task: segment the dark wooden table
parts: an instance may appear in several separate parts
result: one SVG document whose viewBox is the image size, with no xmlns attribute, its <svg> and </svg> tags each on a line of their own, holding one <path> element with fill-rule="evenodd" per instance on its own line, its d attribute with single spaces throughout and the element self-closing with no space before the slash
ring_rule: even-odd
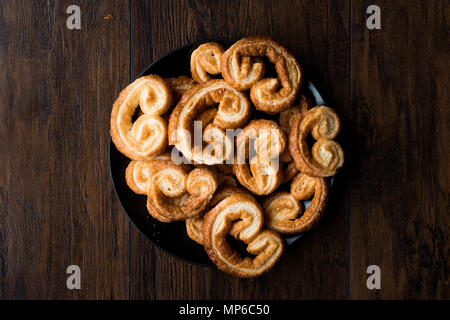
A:
<svg viewBox="0 0 450 320">
<path fill-rule="evenodd" d="M 207 1 L 75 0 L 53 1 L 2 0 L 0 7 L 0 298 L 113 299 L 387 299 L 420 299 L 449 298 L 449 152 L 449 42 L 450 6 L 448 1 L 386 0 L 322 1 Z M 337 182 L 329 208 L 320 226 L 307 234 L 288 252 L 271 272 L 255 280 L 238 280 L 213 269 L 206 269 L 181 262 L 152 245 L 131 225 L 114 194 L 108 168 L 109 118 L 112 104 L 119 92 L 155 59 L 182 45 L 202 39 L 220 37 L 238 38 L 250 35 L 268 35 L 287 46 L 297 56 L 305 71 L 343 120 L 344 130 L 341 136 L 346 155 L 345 166 Z M 82 290 L 68 290 L 66 268 L 71 264 L 81 266 Z M 366 8 L 372 4 L 380 5 L 382 22 L 381 30 L 368 30 Z M 66 29 L 67 7 L 77 3 L 81 8 L 81 30 Z M 373 264 L 381 267 L 381 290 L 368 290 L 366 268 Z M 103 19 L 110 12 L 115 19 Z"/>
</svg>

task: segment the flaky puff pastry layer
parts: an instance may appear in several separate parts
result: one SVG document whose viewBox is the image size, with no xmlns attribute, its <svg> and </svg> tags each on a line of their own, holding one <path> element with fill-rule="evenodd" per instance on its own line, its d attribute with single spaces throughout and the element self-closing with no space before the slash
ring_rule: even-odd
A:
<svg viewBox="0 0 450 320">
<path fill-rule="evenodd" d="M 178 102 L 181 98 L 184 93 L 195 86 L 196 82 L 192 79 L 184 75 L 181 76 L 172 78 L 167 78 L 166 81 L 170 88 L 171 88 L 175 102 Z"/>
<path fill-rule="evenodd" d="M 250 93 L 251 99 L 257 109 L 270 114 L 278 113 L 287 109 L 293 104 L 300 89 L 302 81 L 302 72 L 299 64 L 293 55 L 285 48 L 271 39 L 262 37 L 255 37 L 251 38 L 244 38 L 238 41 L 229 48 L 222 54 L 220 66 L 223 78 L 231 85 L 238 90 L 245 90 L 250 89 Z M 263 78 L 265 69 L 264 64 L 261 59 L 255 59 L 256 58 L 266 56 L 275 66 L 278 78 Z"/>
<path fill-rule="evenodd" d="M 217 188 L 217 179 L 213 172 L 203 168 L 197 168 L 189 172 L 181 166 L 169 163 L 159 164 L 157 170 L 154 170 L 147 191 L 147 208 L 150 214 L 161 222 L 168 222 L 176 220 L 183 220 L 201 215 L 210 201 Z"/>
<path fill-rule="evenodd" d="M 241 185 L 255 194 L 260 195 L 267 195 L 273 192 L 283 181 L 281 166 L 280 156 L 285 150 L 287 142 L 284 134 L 275 121 L 261 119 L 252 121 L 237 135 L 237 151 L 233 167 L 233 171 Z M 250 155 L 251 141 L 254 141 L 254 148 L 256 155 L 248 161 Z"/>
<path fill-rule="evenodd" d="M 311 177 L 300 172 L 291 183 L 291 188 L 290 192 L 280 192 L 272 195 L 263 201 L 263 206 L 265 217 L 265 224 L 268 228 L 284 234 L 294 234 L 307 231 L 316 226 L 319 222 L 326 207 L 329 191 L 327 182 L 324 178 L 316 177 Z M 311 202 L 307 209 L 303 212 L 303 204 L 298 200 L 311 200 Z"/>
<path fill-rule="evenodd" d="M 126 181 L 128 186 L 137 194 L 146 195 L 148 191 L 148 186 L 151 180 L 151 177 L 153 173 L 163 166 L 167 164 L 172 164 L 171 156 L 171 152 L 167 152 L 159 156 L 154 157 L 148 160 L 132 160 L 127 167 L 125 174 Z M 185 170 L 189 170 L 189 165 L 185 164 L 179 164 Z"/>
<path fill-rule="evenodd" d="M 209 74 L 215 75 L 216 74 L 220 74 L 220 59 L 224 51 L 223 46 L 215 42 L 209 42 L 201 45 L 194 50 L 191 55 L 190 66 L 191 72 L 193 79 L 199 83 L 206 82 L 212 79 Z"/>
<path fill-rule="evenodd" d="M 232 194 L 242 192 L 242 189 L 238 188 L 239 184 L 233 175 L 227 174 L 220 171 L 214 171 L 218 183 L 218 187 L 211 200 L 204 211 L 206 212 L 212 209 L 215 205 L 226 197 Z M 189 237 L 193 240 L 202 245 L 203 245 L 202 234 L 202 226 L 204 214 L 197 217 L 186 219 L 186 230 Z M 208 166 L 208 168 L 213 167 L 219 169 L 217 165 L 215 166 Z"/>
<path fill-rule="evenodd" d="M 236 186 L 228 186 L 224 186 L 219 188 L 213 196 L 205 211 L 207 212 L 212 209 L 220 202 L 226 198 L 232 195 L 237 194 L 248 194 L 248 192 L 240 188 L 236 188 Z M 186 229 L 187 233 L 190 238 L 198 243 L 203 245 L 202 228 L 204 216 L 192 218 L 186 220 Z"/>
<path fill-rule="evenodd" d="M 164 152 L 167 146 L 167 122 L 160 116 L 168 111 L 173 100 L 172 91 L 163 78 L 156 75 L 149 75 L 138 79 L 124 89 L 114 103 L 110 120 L 110 133 L 113 141 L 119 151 L 132 160 L 143 160 L 160 154 Z M 134 123 L 131 121 L 138 105 L 142 113 Z"/>
<path fill-rule="evenodd" d="M 284 241 L 278 233 L 271 230 L 262 230 L 264 221 L 262 209 L 254 198 L 248 194 L 235 194 L 226 198 L 217 204 L 217 206 L 206 214 L 202 228 L 202 232 L 204 247 L 210 259 L 222 271 L 238 277 L 248 278 L 257 277 L 271 269 L 279 259 L 284 249 Z M 243 257 L 235 250 L 231 247 L 226 238 L 228 234 L 241 241 L 247 244 L 247 251 L 256 257 Z"/>
<path fill-rule="evenodd" d="M 250 114 L 250 102 L 244 94 L 236 90 L 222 80 L 212 80 L 196 86 L 185 93 L 182 98 L 173 111 L 170 117 L 168 131 L 170 145 L 175 145 L 180 152 L 191 162 L 210 165 L 224 163 L 232 151 L 232 142 L 226 134 L 225 129 L 230 129 L 242 127 L 248 121 Z M 203 148 L 194 148 L 193 137 L 194 120 L 200 118 L 203 128 L 203 115 L 209 122 L 213 116 L 212 122 L 205 126 L 203 130 L 203 142 L 214 145 L 214 154 L 210 152 L 207 154 Z M 210 111 L 217 104 L 219 104 L 216 113 Z M 204 116 L 202 113 L 209 112 Z"/>
<path fill-rule="evenodd" d="M 312 109 L 305 113 L 298 116 L 295 121 L 290 133 L 289 142 L 290 151 L 298 169 L 302 172 L 311 176 L 324 177 L 334 176 L 344 163 L 344 153 L 340 145 L 333 140 L 337 135 L 340 130 L 340 121 L 333 109 L 323 106 L 319 106 Z M 316 140 L 310 152 L 307 139 L 310 134 Z"/>
<path fill-rule="evenodd" d="M 146 195 L 147 193 L 148 187 L 153 171 L 157 170 L 158 166 L 167 163 L 171 163 L 170 154 L 165 154 L 149 160 L 132 160 L 127 167 L 125 174 L 126 181 L 131 190 L 137 194 Z"/>
</svg>

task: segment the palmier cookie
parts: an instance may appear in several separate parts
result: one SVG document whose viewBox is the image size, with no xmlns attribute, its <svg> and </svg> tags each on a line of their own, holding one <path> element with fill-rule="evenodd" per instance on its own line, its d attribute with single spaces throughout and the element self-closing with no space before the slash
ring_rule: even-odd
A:
<svg viewBox="0 0 450 320">
<path fill-rule="evenodd" d="M 220 68 L 225 81 L 238 90 L 245 90 L 250 89 L 250 93 L 251 99 L 257 109 L 270 114 L 278 113 L 287 109 L 293 104 L 300 89 L 302 78 L 302 72 L 299 64 L 293 55 L 285 48 L 269 38 L 257 37 L 252 38 L 244 38 L 238 41 L 234 44 L 222 54 Z M 252 57 L 261 57 L 265 56 L 274 64 L 277 72 L 278 78 L 268 78 L 262 79 L 264 74 L 264 64 L 259 60 L 255 61 Z"/>
<path fill-rule="evenodd" d="M 342 167 L 344 160 L 344 153 L 340 145 L 333 140 L 337 135 L 340 129 L 340 121 L 333 109 L 323 106 L 316 107 L 297 117 L 290 133 L 289 142 L 290 151 L 298 169 L 302 172 L 311 176 L 323 177 L 327 177 L 335 175 L 338 169 Z M 307 140 L 309 133 L 316 140 L 310 152 Z"/>
<path fill-rule="evenodd" d="M 253 193 L 259 195 L 267 195 L 273 192 L 283 181 L 282 172 L 280 169 L 280 161 L 279 157 L 286 148 L 287 142 L 284 133 L 274 121 L 261 119 L 252 121 L 237 135 L 237 152 L 233 166 L 233 170 L 240 184 Z M 250 142 L 254 141 L 255 156 L 248 161 L 251 148 Z"/>
<path fill-rule="evenodd" d="M 263 224 L 263 213 L 261 208 L 255 199 L 251 196 L 247 194 L 236 194 L 228 197 L 217 204 L 215 208 L 209 211 L 205 216 L 202 228 L 202 232 L 204 247 L 210 259 L 222 271 L 238 277 L 249 278 L 259 276 L 269 270 L 279 259 L 284 249 L 284 242 L 279 234 L 271 230 L 262 230 Z M 228 234 L 241 241 L 247 244 L 247 251 L 256 257 L 252 258 L 248 257 L 242 257 L 238 252 L 233 249 L 227 241 Z"/>
<path fill-rule="evenodd" d="M 201 45 L 196 49 L 192 52 L 191 57 L 190 64 L 191 72 L 193 79 L 199 83 L 207 82 L 212 78 L 207 74 L 220 74 L 220 60 L 221 56 L 224 51 L 224 47 L 215 42 L 209 42 Z"/>
<path fill-rule="evenodd" d="M 172 163 L 171 156 L 171 152 L 167 152 L 159 156 L 154 157 L 148 160 L 132 160 L 127 167 L 125 175 L 126 180 L 127 184 L 135 193 L 139 194 L 146 195 L 148 190 L 148 184 L 150 183 L 153 172 L 157 170 L 163 166 Z M 186 170 L 189 170 L 189 165 L 185 164 L 180 164 L 181 167 Z"/>
<path fill-rule="evenodd" d="M 250 103 L 244 94 L 236 90 L 222 80 L 212 80 L 205 83 L 198 85 L 186 92 L 171 114 L 169 122 L 169 144 L 174 146 L 190 161 L 196 163 L 210 165 L 223 163 L 230 155 L 232 151 L 232 142 L 229 136 L 226 135 L 225 129 L 238 128 L 242 126 L 248 121 L 250 114 Z M 197 119 L 205 110 L 211 109 L 216 103 L 220 103 L 218 107 L 212 122 L 203 128 L 203 142 L 210 144 L 205 148 L 192 145 L 192 137 L 194 137 L 195 124 L 193 119 Z"/>
<path fill-rule="evenodd" d="M 266 227 L 284 234 L 292 234 L 304 232 L 309 230 L 318 224 L 326 206 L 328 198 L 328 186 L 325 178 L 315 177 L 311 177 L 300 172 L 293 180 L 291 184 L 291 192 L 283 192 L 275 193 L 263 201 L 263 206 L 265 217 L 265 223 Z M 303 212 L 303 204 L 298 200 L 309 200 L 312 199 L 310 204 L 307 209 Z"/>
<path fill-rule="evenodd" d="M 150 75 L 139 78 L 123 90 L 113 105 L 110 122 L 111 127 L 110 131 L 112 139 L 118 150 L 130 159 L 137 160 L 141 160 L 156 156 L 164 152 L 167 146 L 167 122 L 160 116 L 168 111 L 173 99 L 171 91 L 165 80 L 156 75 Z M 133 124 L 132 118 L 138 105 L 143 113 Z"/>
<path fill-rule="evenodd" d="M 151 177 L 151 182 L 148 187 L 147 209 L 151 215 L 160 221 L 164 222 L 168 222 L 176 220 L 183 220 L 201 215 L 217 189 L 217 181 L 215 175 L 209 170 L 202 168 L 197 168 L 188 173 L 183 167 L 172 164 L 165 164 L 154 171 Z"/>
<path fill-rule="evenodd" d="M 167 163 L 171 162 L 170 153 L 166 153 L 162 155 L 149 160 L 132 160 L 127 167 L 125 174 L 126 181 L 128 186 L 137 194 L 147 194 L 148 187 L 151 177 L 153 171 L 158 169 L 158 166 Z"/>
<path fill-rule="evenodd" d="M 247 194 L 248 192 L 240 188 L 236 188 L 235 186 L 225 186 L 219 188 L 213 196 L 205 211 L 207 212 L 216 206 L 220 202 L 224 199 L 232 195 L 237 194 Z M 189 237 L 193 240 L 202 245 L 203 245 L 202 228 L 204 216 L 199 216 L 201 217 L 190 218 L 186 220 L 186 230 Z"/>
</svg>

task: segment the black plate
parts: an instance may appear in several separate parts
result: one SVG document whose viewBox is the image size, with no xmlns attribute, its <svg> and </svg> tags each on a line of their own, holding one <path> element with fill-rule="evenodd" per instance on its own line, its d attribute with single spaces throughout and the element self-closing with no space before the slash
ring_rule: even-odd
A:
<svg viewBox="0 0 450 320">
<path fill-rule="evenodd" d="M 148 212 L 146 208 L 146 196 L 136 194 L 127 186 L 125 178 L 125 172 L 130 160 L 119 152 L 110 139 L 109 150 L 109 157 L 111 176 L 116 194 L 122 206 L 132 223 L 153 243 L 170 254 L 178 258 L 194 264 L 205 266 L 213 266 L 202 246 L 193 241 L 187 236 L 184 221 L 167 223 L 160 222 L 152 217 Z M 191 52 L 202 43 L 207 42 L 212 40 L 207 40 L 182 47 L 164 56 L 149 66 L 139 77 L 151 74 L 157 74 L 165 78 L 183 75 L 190 75 L 190 60 Z M 311 82 L 307 81 L 306 86 L 315 100 L 316 105 L 326 105 L 322 97 Z M 236 40 L 226 39 L 214 39 L 213 41 L 220 43 L 225 47 L 229 47 Z M 302 234 L 285 237 L 286 243 L 289 245 L 295 242 Z M 305 207 L 309 206 L 310 201 L 304 202 Z M 271 71 L 268 69 L 265 74 L 270 76 Z M 276 116 L 273 120 L 277 120 Z"/>
</svg>

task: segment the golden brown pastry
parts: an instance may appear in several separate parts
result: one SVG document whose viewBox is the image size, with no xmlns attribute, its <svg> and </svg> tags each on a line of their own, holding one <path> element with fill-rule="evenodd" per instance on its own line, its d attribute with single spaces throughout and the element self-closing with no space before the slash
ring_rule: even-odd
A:
<svg viewBox="0 0 450 320">
<path fill-rule="evenodd" d="M 158 166 L 167 163 L 171 163 L 170 153 L 166 153 L 162 155 L 149 160 L 132 160 L 127 167 L 125 176 L 127 184 L 135 193 L 145 195 L 143 194 L 147 194 L 148 186 L 152 174 L 154 170 L 157 170 Z"/>
<path fill-rule="evenodd" d="M 282 163 L 282 174 L 283 180 L 282 178 L 282 183 L 285 183 L 289 181 L 295 177 L 299 172 L 298 168 L 296 166 L 294 161 L 293 161 L 286 163 Z"/>
<path fill-rule="evenodd" d="M 179 101 L 184 93 L 195 86 L 196 84 L 194 80 L 184 75 L 181 76 L 173 78 L 167 78 L 166 81 L 172 91 L 174 99 L 177 103 Z"/>
<path fill-rule="evenodd" d="M 243 93 L 236 90 L 222 80 L 212 80 L 196 86 L 184 94 L 182 98 L 175 108 L 170 117 L 169 124 L 169 144 L 174 146 L 190 161 L 196 163 L 210 165 L 223 163 L 229 156 L 232 151 L 232 142 L 229 136 L 226 135 L 225 129 L 240 127 L 246 123 L 250 115 L 250 103 Z M 195 126 L 194 119 L 200 116 L 201 120 L 206 109 L 211 109 L 216 103 L 220 103 L 212 122 L 205 126 L 203 130 L 203 142 L 209 144 L 208 148 L 198 147 L 194 148 L 193 142 Z M 208 122 L 212 119 L 206 117 Z"/>
<path fill-rule="evenodd" d="M 219 188 L 213 196 L 205 211 L 207 212 L 216 206 L 219 202 L 228 197 L 234 194 L 248 194 L 245 190 L 231 186 L 225 185 Z M 204 217 L 200 215 L 200 217 L 191 218 L 186 220 L 186 230 L 189 237 L 193 240 L 202 245 L 203 245 L 202 228 Z"/>
<path fill-rule="evenodd" d="M 285 133 L 289 135 L 291 129 L 295 121 L 297 116 L 310 110 L 313 106 L 312 102 L 306 95 L 301 93 L 299 96 L 298 102 L 291 107 L 284 111 L 280 113 L 279 122 L 280 126 Z"/>
<path fill-rule="evenodd" d="M 289 134 L 294 122 L 295 122 L 296 117 L 300 115 L 302 113 L 300 107 L 295 105 L 280 113 L 279 122 L 281 129 L 287 134 Z"/>
<path fill-rule="evenodd" d="M 156 75 L 150 75 L 139 78 L 122 91 L 113 106 L 110 122 L 111 127 L 110 131 L 112 139 L 118 150 L 130 159 L 137 160 L 143 160 L 160 154 L 164 152 L 167 146 L 167 122 L 160 116 L 167 112 L 172 102 L 172 93 L 165 80 Z M 131 121 L 138 105 L 143 113 L 134 123 Z"/>
<path fill-rule="evenodd" d="M 188 237 L 196 242 L 201 245 L 203 245 L 202 229 L 203 221 L 203 216 L 199 217 L 186 219 L 185 222 L 186 226 L 186 230 Z"/>
<path fill-rule="evenodd" d="M 224 47 L 215 42 L 209 42 L 201 45 L 196 49 L 192 53 L 190 63 L 191 68 L 191 72 L 193 79 L 199 83 L 206 82 L 212 79 L 208 74 L 220 74 L 220 60 L 221 56 L 224 51 Z"/>
<path fill-rule="evenodd" d="M 279 259 L 284 249 L 284 242 L 278 233 L 270 230 L 262 230 L 264 221 L 262 209 L 254 198 L 248 194 L 234 194 L 226 198 L 217 204 L 215 208 L 209 211 L 205 216 L 202 228 L 202 232 L 204 247 L 210 259 L 221 270 L 235 276 L 245 278 L 257 277 L 271 269 Z M 241 241 L 247 244 L 247 251 L 256 257 L 252 258 L 248 257 L 243 257 L 231 247 L 226 238 L 228 234 Z"/>
<path fill-rule="evenodd" d="M 211 108 L 213 109 L 207 109 L 203 111 L 197 116 L 196 120 L 201 122 L 202 129 L 203 129 L 208 125 L 212 123 L 213 123 L 218 111 L 216 108 Z"/>
<path fill-rule="evenodd" d="M 300 66 L 294 56 L 291 55 L 288 50 L 269 38 L 255 37 L 253 38 L 244 38 L 236 42 L 222 54 L 220 65 L 221 72 L 225 81 L 238 90 L 245 90 L 250 89 L 250 93 L 251 99 L 257 109 L 270 114 L 278 113 L 287 109 L 294 103 L 300 88 L 302 80 L 302 74 Z M 266 56 L 274 65 L 279 78 L 263 78 L 265 68 L 261 60 L 255 60 L 254 57 Z"/>
<path fill-rule="evenodd" d="M 265 218 L 265 223 L 268 228 L 284 234 L 293 234 L 307 231 L 314 227 L 319 222 L 327 203 L 328 197 L 328 186 L 324 178 L 316 177 L 311 177 L 300 172 L 293 180 L 291 184 L 291 192 L 282 192 L 276 193 L 265 199 L 263 203 Z M 298 200 L 308 200 L 313 199 L 308 207 L 303 213 L 303 204 Z"/>
<path fill-rule="evenodd" d="M 127 184 L 135 193 L 139 194 L 146 195 L 148 190 L 148 184 L 150 183 L 153 172 L 157 170 L 163 166 L 167 164 L 172 164 L 171 153 L 170 151 L 158 156 L 152 158 L 148 160 L 132 160 L 127 167 L 126 170 L 125 176 Z M 190 170 L 190 165 L 182 163 L 178 165 L 185 170 Z"/>
<path fill-rule="evenodd" d="M 273 192 L 283 181 L 282 172 L 280 165 L 279 157 L 285 149 L 287 142 L 284 134 L 279 127 L 274 121 L 261 119 L 251 121 L 237 136 L 235 163 L 233 165 L 233 170 L 238 180 L 245 188 L 258 195 L 267 195 Z M 254 141 L 255 156 L 249 160 L 250 153 L 249 151 L 251 146 L 250 141 Z"/>
<path fill-rule="evenodd" d="M 167 163 L 159 166 L 153 173 L 151 177 L 151 181 L 148 187 L 147 209 L 151 215 L 160 221 L 164 222 L 168 222 L 176 220 L 183 220 L 201 215 L 212 197 L 217 188 L 217 181 L 215 175 L 209 170 L 202 168 L 197 168 L 188 173 L 182 166 Z"/>
<path fill-rule="evenodd" d="M 327 177 L 335 175 L 338 169 L 342 167 L 344 160 L 344 154 L 340 145 L 333 140 L 337 135 L 340 129 L 340 121 L 333 109 L 323 106 L 316 107 L 297 117 L 290 133 L 289 142 L 290 151 L 298 169 L 302 172 L 311 176 L 323 177 Z M 316 141 L 310 151 L 307 142 L 307 138 L 310 133 Z"/>
</svg>

